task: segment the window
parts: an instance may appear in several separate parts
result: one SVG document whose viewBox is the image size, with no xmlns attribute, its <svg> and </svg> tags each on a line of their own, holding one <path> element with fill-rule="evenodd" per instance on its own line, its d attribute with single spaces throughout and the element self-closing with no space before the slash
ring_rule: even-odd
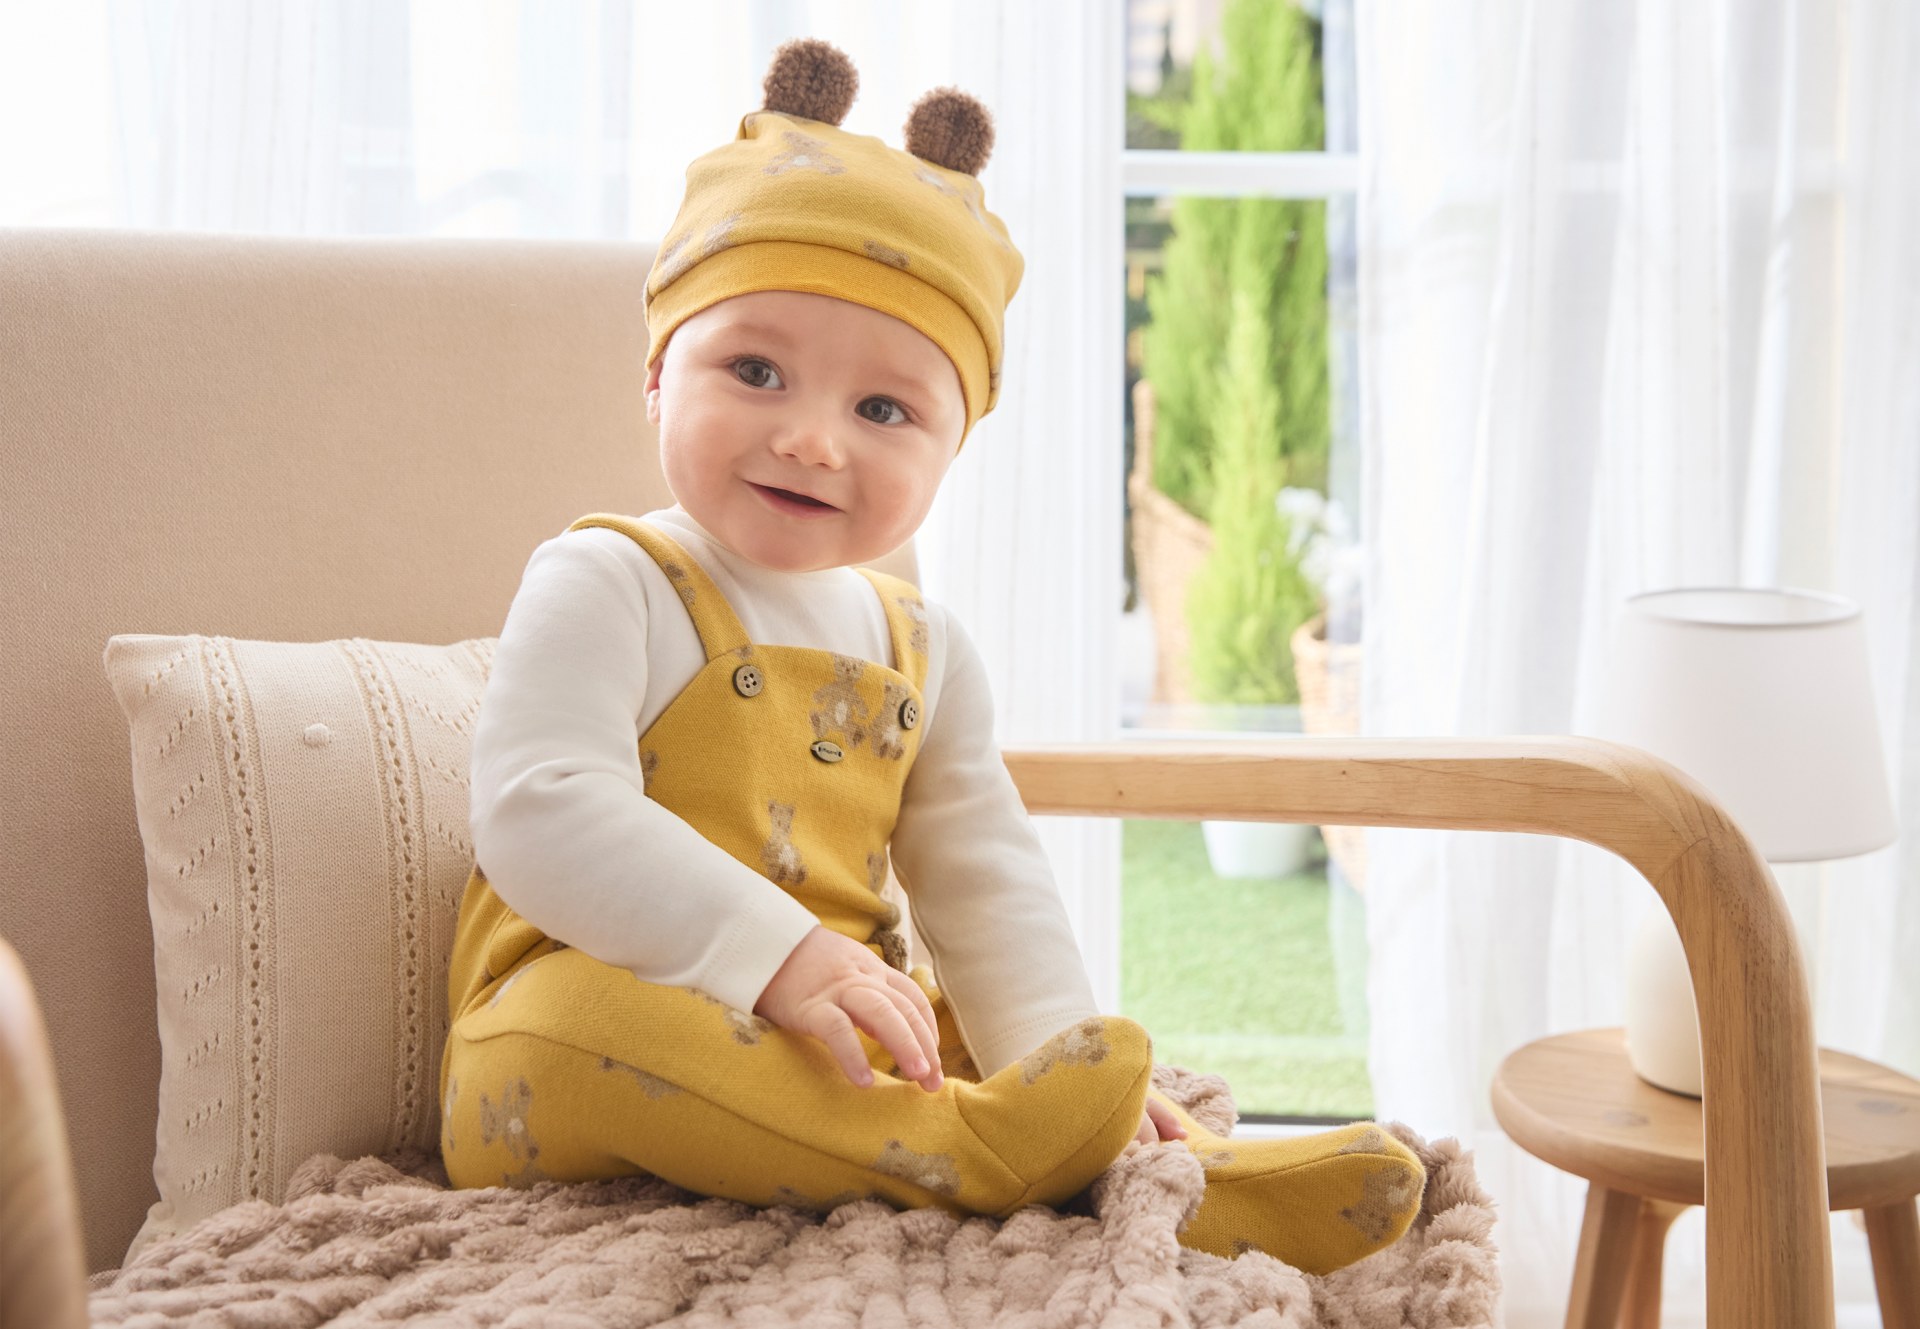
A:
<svg viewBox="0 0 1920 1329">
<path fill-rule="evenodd" d="M 1120 634 L 1125 664 L 1121 726 L 1130 738 L 1255 736 L 1357 729 L 1359 638 L 1354 198 L 1357 184 L 1351 0 L 1128 0 L 1126 44 L 1125 248 L 1126 600 Z M 1372 1113 L 1365 1068 L 1364 867 L 1359 831 L 1252 823 L 1129 823 L 1123 832 L 1122 1008 L 1153 1031 L 1163 1060 L 1227 1076 L 1245 1115 L 1285 1119 L 1356 1118 Z"/>
</svg>

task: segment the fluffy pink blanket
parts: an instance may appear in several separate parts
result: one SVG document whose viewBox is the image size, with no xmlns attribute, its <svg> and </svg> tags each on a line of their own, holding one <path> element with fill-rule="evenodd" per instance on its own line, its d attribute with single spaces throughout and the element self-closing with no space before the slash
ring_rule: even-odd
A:
<svg viewBox="0 0 1920 1329">
<path fill-rule="evenodd" d="M 1455 1141 L 1425 1142 L 1394 1125 L 1429 1169 L 1422 1214 L 1408 1235 L 1389 1249 L 1327 1277 L 1311 1277 L 1256 1252 L 1228 1261 L 1180 1247 L 1175 1234 L 1198 1207 L 1205 1181 L 1197 1159 L 1180 1144 L 1128 1148 L 1072 1210 L 1027 1209 L 1004 1221 L 958 1218 L 931 1208 L 902 1212 L 873 1199 L 844 1206 L 823 1217 L 697 1197 L 653 1178 L 453 1192 L 432 1159 L 312 1158 L 295 1173 L 287 1203 L 244 1202 L 144 1251 L 128 1268 L 97 1278 L 90 1306 L 95 1326 L 246 1326 L 250 1329 L 395 1324 L 599 1329 L 603 1326 L 896 1326 L 1258 1326 L 1262 1329 L 1421 1329 L 1493 1325 L 1498 1292 L 1492 1206 Z M 1229 1131 L 1235 1114 L 1224 1081 L 1161 1067 L 1155 1079 L 1212 1130 Z"/>
</svg>

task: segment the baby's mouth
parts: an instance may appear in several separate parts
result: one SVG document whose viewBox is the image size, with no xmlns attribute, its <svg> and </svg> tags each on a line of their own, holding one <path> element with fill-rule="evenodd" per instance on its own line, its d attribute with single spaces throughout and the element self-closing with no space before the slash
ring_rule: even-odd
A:
<svg viewBox="0 0 1920 1329">
<path fill-rule="evenodd" d="M 832 505 L 811 497 L 776 487 L 755 484 L 755 487 L 786 500 L 806 506 L 824 510 L 835 510 Z"/>
</svg>

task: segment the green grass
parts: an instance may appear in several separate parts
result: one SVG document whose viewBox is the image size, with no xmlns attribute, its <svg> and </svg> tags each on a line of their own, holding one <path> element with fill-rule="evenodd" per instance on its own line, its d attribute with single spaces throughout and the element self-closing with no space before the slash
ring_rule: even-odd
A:
<svg viewBox="0 0 1920 1329">
<path fill-rule="evenodd" d="M 1122 1009 L 1149 1030 L 1158 1061 L 1224 1076 L 1243 1115 L 1371 1117 L 1372 1095 L 1365 1065 L 1364 932 L 1359 901 L 1345 885 L 1333 889 L 1322 866 L 1279 880 L 1230 880 L 1212 875 L 1198 823 L 1128 821 L 1123 830 Z"/>
</svg>

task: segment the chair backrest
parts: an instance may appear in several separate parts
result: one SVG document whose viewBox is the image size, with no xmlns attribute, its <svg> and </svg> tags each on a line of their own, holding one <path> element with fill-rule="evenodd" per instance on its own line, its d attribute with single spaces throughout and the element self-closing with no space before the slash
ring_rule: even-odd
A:
<svg viewBox="0 0 1920 1329">
<path fill-rule="evenodd" d="M 0 932 L 16 946 L 40 994 L 57 1063 L 93 1270 L 116 1265 L 150 1203 L 159 1056 L 143 855 L 134 817 L 125 725 L 102 673 L 102 648 L 115 632 L 200 633 L 284 641 L 357 637 L 438 643 L 497 633 L 531 548 L 589 510 L 641 512 L 669 503 L 644 407 L 644 283 L 652 247 L 615 243 L 304 239 L 99 231 L 0 231 L 0 703 Z M 878 566 L 912 577 L 910 548 Z"/>
</svg>

